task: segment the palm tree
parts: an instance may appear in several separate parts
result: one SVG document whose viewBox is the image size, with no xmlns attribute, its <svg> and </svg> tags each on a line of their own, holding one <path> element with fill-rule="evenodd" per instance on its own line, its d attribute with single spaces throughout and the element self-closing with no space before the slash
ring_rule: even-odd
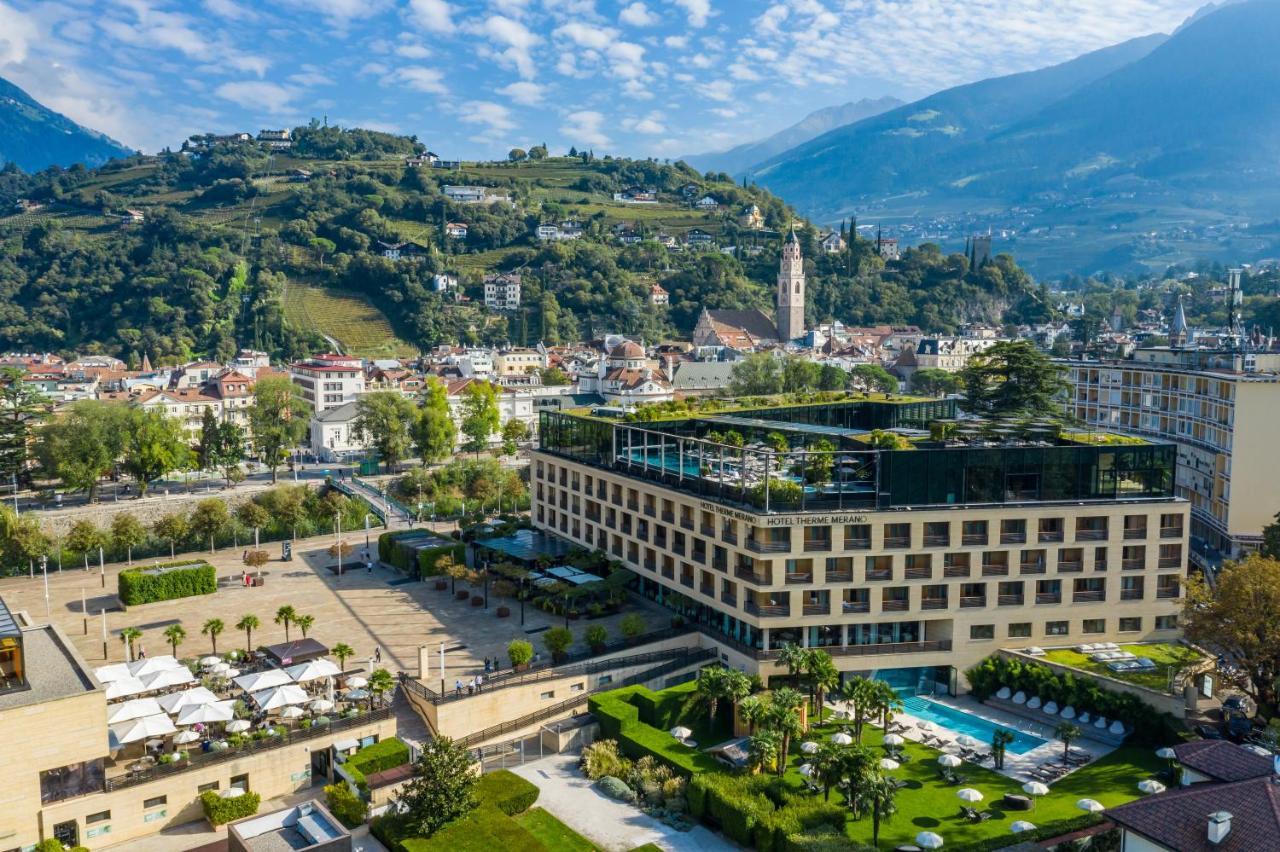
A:
<svg viewBox="0 0 1280 852">
<path fill-rule="evenodd" d="M 748 738 L 748 764 L 752 772 L 767 771 L 774 765 L 778 758 L 780 747 L 780 736 L 773 730 L 762 730 Z"/>
<path fill-rule="evenodd" d="M 1071 722 L 1061 722 L 1055 729 L 1054 733 L 1055 737 L 1064 743 L 1064 760 L 1069 754 L 1069 748 L 1072 741 L 1079 739 L 1082 735 L 1082 731 L 1078 726 Z"/>
<path fill-rule="evenodd" d="M 853 735 L 856 742 L 861 743 L 864 725 L 874 712 L 873 708 L 875 688 L 870 680 L 859 676 L 854 676 L 845 682 L 840 689 L 841 699 L 850 705 L 853 717 Z"/>
<path fill-rule="evenodd" d="M 755 735 L 758 726 L 767 718 L 770 709 L 768 703 L 758 696 L 750 695 L 741 700 L 738 704 L 738 713 L 741 718 L 748 726 L 748 736 Z"/>
<path fill-rule="evenodd" d="M 1007 746 L 1015 741 L 1016 736 L 1012 731 L 998 727 L 993 733 L 992 738 L 992 752 L 994 763 L 996 769 L 1003 769 L 1005 760 L 1005 755 Z"/>
<path fill-rule="evenodd" d="M 837 688 L 840 682 L 840 673 L 829 655 L 824 652 L 814 655 L 810 665 L 810 672 L 811 684 L 815 693 L 814 713 L 817 722 L 821 723 L 825 697 L 827 693 Z"/>
<path fill-rule="evenodd" d="M 818 750 L 812 757 L 810 762 L 813 768 L 813 776 L 823 788 L 824 801 L 828 801 L 831 788 L 840 782 L 845 775 L 845 748 L 827 740 L 821 744 Z"/>
<path fill-rule="evenodd" d="M 735 715 L 741 702 L 751 695 L 752 683 L 751 678 L 743 672 L 733 669 L 726 669 L 724 692 L 724 697 L 733 703 Z"/>
<path fill-rule="evenodd" d="M 259 628 L 261 624 L 260 620 L 256 615 L 246 614 L 236 623 L 236 629 L 244 630 L 246 634 L 246 655 L 252 655 L 252 643 L 251 638 L 253 630 Z"/>
<path fill-rule="evenodd" d="M 162 632 L 171 646 L 173 656 L 177 657 L 177 648 L 185 639 L 187 634 L 181 624 L 171 624 Z"/>
<path fill-rule="evenodd" d="M 338 659 L 339 669 L 345 669 L 345 660 L 355 655 L 355 651 L 350 646 L 345 643 L 338 643 L 331 648 L 332 655 Z"/>
<path fill-rule="evenodd" d="M 217 638 L 225 629 L 225 624 L 221 619 L 215 618 L 210 618 L 202 625 L 201 634 L 210 636 L 213 655 L 217 656 Z"/>
<path fill-rule="evenodd" d="M 314 623 L 315 617 L 309 614 L 305 615 L 299 615 L 295 617 L 294 622 L 301 631 L 303 638 L 306 638 L 308 631 Z"/>
<path fill-rule="evenodd" d="M 853 812 L 855 819 L 860 819 L 865 803 L 862 797 L 862 792 L 866 785 L 866 779 L 879 771 L 878 758 L 870 749 L 860 744 L 844 747 L 842 755 L 841 777 L 849 781 L 846 791 L 846 804 Z"/>
<path fill-rule="evenodd" d="M 872 712 L 880 718 L 883 731 L 887 732 L 887 727 L 893 713 L 903 709 L 903 704 L 897 693 L 888 683 L 878 680 L 872 680 Z"/>
<path fill-rule="evenodd" d="M 134 655 L 134 643 L 141 638 L 142 633 L 137 627 L 126 627 L 120 631 L 120 638 L 123 644 L 127 646 L 129 659 L 133 659 Z"/>
<path fill-rule="evenodd" d="M 870 773 L 863 785 L 861 797 L 872 817 L 872 847 L 878 847 L 878 835 L 880 823 L 889 821 L 896 812 L 896 798 L 897 787 L 879 772 Z"/>
<path fill-rule="evenodd" d="M 284 625 L 287 643 L 289 640 L 289 632 L 290 624 L 296 620 L 297 615 L 293 605 L 284 605 L 278 608 L 274 618 L 274 623 Z"/>
<path fill-rule="evenodd" d="M 791 677 L 795 678 L 797 686 L 801 685 L 803 681 L 802 675 L 809 663 L 809 650 L 793 643 L 789 643 L 782 646 L 776 661 L 787 668 Z"/>
<path fill-rule="evenodd" d="M 372 710 L 375 699 L 381 700 L 382 695 L 395 689 L 394 679 L 388 670 L 384 668 L 373 670 L 368 679 L 367 689 L 370 695 L 370 710 Z"/>
<path fill-rule="evenodd" d="M 696 693 L 699 699 L 707 705 L 711 722 L 714 723 L 720 699 L 726 697 L 726 674 L 729 670 L 721 666 L 711 666 L 700 670 L 696 685 Z"/>
<path fill-rule="evenodd" d="M 782 739 L 780 758 L 778 762 L 778 775 L 784 774 L 789 754 L 789 749 L 792 739 L 805 733 L 797 710 L 805 703 L 805 696 L 797 690 L 789 688 L 783 688 L 774 692 L 768 726 L 779 733 Z"/>
</svg>

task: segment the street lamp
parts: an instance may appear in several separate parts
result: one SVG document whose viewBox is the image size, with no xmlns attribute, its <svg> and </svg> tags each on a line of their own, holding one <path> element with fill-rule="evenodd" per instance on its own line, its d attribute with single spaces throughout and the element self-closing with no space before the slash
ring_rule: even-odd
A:
<svg viewBox="0 0 1280 852">
<path fill-rule="evenodd" d="M 338 577 L 341 578 L 343 569 L 342 562 L 341 522 L 341 517 L 340 513 L 335 513 L 335 519 L 336 539 L 335 548 L 337 552 L 338 564 Z"/>
</svg>

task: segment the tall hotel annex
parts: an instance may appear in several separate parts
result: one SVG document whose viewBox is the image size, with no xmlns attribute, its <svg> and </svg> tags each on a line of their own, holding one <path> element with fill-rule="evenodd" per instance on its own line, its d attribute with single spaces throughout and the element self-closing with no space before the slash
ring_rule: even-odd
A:
<svg viewBox="0 0 1280 852">
<path fill-rule="evenodd" d="M 640 591 L 687 619 L 718 644 L 725 663 L 767 676 L 777 672 L 776 651 L 787 643 L 827 648 L 843 672 L 871 673 L 897 686 L 929 692 L 963 690 L 960 672 L 998 648 L 1175 638 L 1188 543 L 1188 503 L 1174 495 L 1175 446 L 1167 442 L 1063 431 L 1047 421 L 1017 424 L 957 421 L 954 400 L 856 400 L 816 405 L 753 407 L 727 402 L 717 411 L 649 422 L 627 422 L 571 413 L 544 413 L 532 468 L 533 520 L 537 527 L 621 561 L 638 575 Z"/>
</svg>

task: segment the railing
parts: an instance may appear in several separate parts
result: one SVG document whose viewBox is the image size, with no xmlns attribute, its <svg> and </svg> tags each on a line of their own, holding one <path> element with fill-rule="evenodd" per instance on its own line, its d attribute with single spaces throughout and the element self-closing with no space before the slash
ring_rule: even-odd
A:
<svg viewBox="0 0 1280 852">
<path fill-rule="evenodd" d="M 1036 604 L 1060 604 L 1062 600 L 1061 593 L 1037 593 L 1035 597 Z"/>
<path fill-rule="evenodd" d="M 1073 603 L 1090 602 L 1102 602 L 1105 598 L 1105 591 L 1078 591 L 1073 593 Z"/>
<path fill-rule="evenodd" d="M 892 580 L 893 576 L 892 569 L 866 569 L 866 580 L 871 581 L 885 581 Z"/>
<path fill-rule="evenodd" d="M 1179 597 L 1180 588 L 1176 587 L 1170 588 L 1157 588 L 1156 597 L 1162 599 L 1176 598 Z"/>
<path fill-rule="evenodd" d="M 715 527 L 712 525 L 703 524 L 698 528 L 701 535 L 709 537 L 714 537 L 716 533 Z"/>
<path fill-rule="evenodd" d="M 767 576 L 740 568 L 735 570 L 734 577 L 756 585 L 768 585 L 772 582 Z"/>
<path fill-rule="evenodd" d="M 660 516 L 662 521 L 666 523 L 674 523 L 675 517 L 673 512 L 663 511 Z"/>
<path fill-rule="evenodd" d="M 721 540 L 725 543 L 736 545 L 738 541 L 738 536 L 734 533 L 727 531 L 722 531 L 721 536 Z"/>
<path fill-rule="evenodd" d="M 921 602 L 921 609 L 926 610 L 946 609 L 947 605 L 947 598 L 923 598 Z"/>
<path fill-rule="evenodd" d="M 830 603 L 811 604 L 807 603 L 802 606 L 802 615 L 830 615 Z"/>
<path fill-rule="evenodd" d="M 1147 530 L 1145 526 L 1141 528 L 1125 528 L 1123 536 L 1125 540 L 1141 540 L 1147 538 Z"/>
<path fill-rule="evenodd" d="M 1078 529 L 1076 533 L 1076 541 L 1105 541 L 1108 537 L 1108 531 L 1105 529 Z"/>
<path fill-rule="evenodd" d="M 1083 561 L 1058 561 L 1057 568 L 1058 573 L 1078 573 L 1083 571 Z"/>
<path fill-rule="evenodd" d="M 1180 526 L 1176 527 L 1160 527 L 1160 538 L 1181 538 L 1183 534 L 1183 528 Z"/>
<path fill-rule="evenodd" d="M 803 548 L 804 552 L 830 552 L 832 548 L 832 542 L 827 538 L 822 540 L 808 540 L 804 541 Z"/>
<path fill-rule="evenodd" d="M 656 510 L 653 506 L 647 505 L 642 508 L 643 514 L 649 517 L 656 517 Z"/>
<path fill-rule="evenodd" d="M 924 567 L 907 567 L 904 574 L 905 578 L 909 580 L 931 579 L 933 575 L 933 570 L 931 565 Z"/>
<path fill-rule="evenodd" d="M 869 645 L 850 645 L 839 648 L 832 647 L 828 651 L 834 656 L 868 656 L 907 653 L 922 653 L 944 651 L 951 651 L 952 644 L 950 640 L 940 640 L 909 643 L 896 643 Z"/>
<path fill-rule="evenodd" d="M 679 523 L 680 527 L 686 530 L 693 531 L 695 528 L 695 521 L 691 516 L 687 517 L 681 516 Z"/>
<path fill-rule="evenodd" d="M 842 611 L 845 613 L 869 613 L 870 609 L 870 601 L 842 601 Z"/>
<path fill-rule="evenodd" d="M 1042 561 L 1028 563 L 1021 563 L 1019 566 L 1019 573 L 1023 575 L 1029 575 L 1042 574 L 1046 573 L 1046 564 Z"/>
<path fill-rule="evenodd" d="M 800 584 L 808 584 L 813 582 L 813 576 L 811 573 L 788 573 L 783 576 L 785 584 L 793 585 Z"/>
<path fill-rule="evenodd" d="M 1144 597 L 1144 589 L 1122 589 L 1120 594 L 1121 600 L 1142 600 Z"/>
<path fill-rule="evenodd" d="M 1007 564 L 984 564 L 982 567 L 982 576 L 1008 576 L 1009 572 L 1009 568 Z"/>
<path fill-rule="evenodd" d="M 962 545 L 967 546 L 986 545 L 988 540 L 988 533 L 980 534 L 966 534 L 962 535 Z"/>
<path fill-rule="evenodd" d="M 923 544 L 927 547 L 933 547 L 938 546 L 945 547 L 950 545 L 950 535 L 929 535 L 927 534 L 923 536 Z"/>
<path fill-rule="evenodd" d="M 714 586 L 709 586 L 703 585 L 699 587 L 699 592 L 704 595 L 710 598 L 715 598 Z"/>
<path fill-rule="evenodd" d="M 1183 561 L 1181 557 L 1160 557 L 1158 560 L 1158 569 L 1177 569 L 1182 567 Z"/>
<path fill-rule="evenodd" d="M 962 596 L 959 600 L 959 605 L 963 608 L 968 608 L 983 607 L 987 604 L 985 596 Z"/>
<path fill-rule="evenodd" d="M 1145 559 L 1122 559 L 1121 564 L 1122 570 L 1143 570 L 1145 567 Z"/>
<path fill-rule="evenodd" d="M 1064 541 L 1064 533 L 1061 529 L 1056 531 L 1040 531 L 1038 534 L 1038 541 L 1041 543 L 1059 543 Z"/>
<path fill-rule="evenodd" d="M 871 548 L 871 542 L 870 538 L 854 538 L 846 537 L 844 541 L 844 550 L 866 550 Z"/>
<path fill-rule="evenodd" d="M 882 602 L 882 612 L 899 612 L 908 610 L 909 602 L 906 600 L 897 600 L 891 599 Z"/>
<path fill-rule="evenodd" d="M 789 605 L 758 604 L 749 600 L 744 603 L 744 609 L 747 613 L 756 615 L 760 617 L 787 617 L 791 614 Z"/>
<path fill-rule="evenodd" d="M 188 758 L 177 763 L 163 764 L 114 778 L 107 778 L 105 782 L 105 792 L 112 792 L 174 775 L 233 760 L 257 753 L 277 749 L 293 743 L 323 737 L 330 734 L 361 727 L 391 717 L 390 707 L 384 706 L 350 718 L 337 719 L 325 724 L 291 730 L 274 737 L 247 742 L 241 745 L 218 751 L 188 753 Z"/>
<path fill-rule="evenodd" d="M 999 606 L 1020 606 L 1025 603 L 1025 599 L 1023 595 L 1002 595 L 998 595 L 997 602 Z"/>
<path fill-rule="evenodd" d="M 1026 532 L 1000 532 L 1000 544 L 1022 544 L 1026 542 Z"/>
<path fill-rule="evenodd" d="M 746 548 L 751 551 L 761 553 L 780 553 L 789 551 L 791 546 L 789 541 L 770 541 L 762 542 L 754 538 L 748 537 L 746 544 Z"/>
<path fill-rule="evenodd" d="M 722 593 L 720 600 L 724 603 L 732 607 L 736 607 L 737 603 L 737 597 L 726 593 Z"/>
<path fill-rule="evenodd" d="M 849 570 L 827 570 L 825 577 L 825 582 L 829 583 L 838 582 L 852 582 L 853 578 L 853 573 L 850 568 Z"/>
<path fill-rule="evenodd" d="M 952 565 L 950 566 L 944 566 L 943 573 L 944 578 L 968 578 L 971 574 L 971 566 L 967 565 L 961 566 Z"/>
<path fill-rule="evenodd" d="M 884 538 L 884 548 L 910 548 L 910 536 L 893 536 Z"/>
</svg>

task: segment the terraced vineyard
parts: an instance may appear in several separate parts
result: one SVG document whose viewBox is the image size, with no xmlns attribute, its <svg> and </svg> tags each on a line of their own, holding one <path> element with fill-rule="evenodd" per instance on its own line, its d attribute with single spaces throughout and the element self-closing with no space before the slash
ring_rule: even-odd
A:
<svg viewBox="0 0 1280 852">
<path fill-rule="evenodd" d="M 357 294 L 292 284 L 286 291 L 284 301 L 285 316 L 290 323 L 301 328 L 312 329 L 336 341 L 345 354 L 374 358 L 406 357 L 416 354 L 416 348 L 395 336 L 387 317 L 365 298 Z"/>
</svg>

